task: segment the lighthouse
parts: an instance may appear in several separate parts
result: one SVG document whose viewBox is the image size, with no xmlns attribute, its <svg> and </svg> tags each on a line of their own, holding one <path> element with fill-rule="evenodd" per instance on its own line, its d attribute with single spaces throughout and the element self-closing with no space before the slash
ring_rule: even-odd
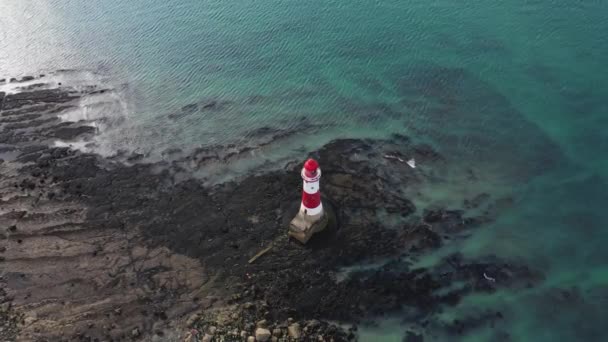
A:
<svg viewBox="0 0 608 342">
<path fill-rule="evenodd" d="M 305 162 L 301 172 L 301 176 L 303 180 L 302 197 L 300 207 L 298 212 L 290 224 L 289 235 L 301 242 L 306 243 L 314 233 L 322 231 L 327 225 L 328 219 L 323 207 L 323 204 L 321 200 L 320 187 L 321 170 L 317 161 L 313 159 L 309 159 Z"/>
</svg>

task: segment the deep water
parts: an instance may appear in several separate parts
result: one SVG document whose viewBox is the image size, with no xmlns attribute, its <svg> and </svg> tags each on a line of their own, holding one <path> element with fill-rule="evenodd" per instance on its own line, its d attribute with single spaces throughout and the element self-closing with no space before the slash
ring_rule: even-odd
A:
<svg viewBox="0 0 608 342">
<path fill-rule="evenodd" d="M 426 340 L 449 340 L 455 337 L 432 327 L 500 310 L 503 319 L 465 331 L 457 340 L 484 341 L 596 341 L 608 339 L 603 322 L 608 315 L 607 227 L 608 179 L 608 69 L 608 3 L 604 1 L 529 0 L 501 1 L 405 1 L 185 0 L 177 2 L 154 0 L 88 2 L 49 0 L 1 1 L 0 6 L 0 79 L 71 69 L 55 74 L 56 82 L 91 82 L 119 90 L 94 106 L 85 103 L 72 114 L 78 118 L 105 117 L 95 150 L 109 155 L 122 148 L 161 159 L 163 150 L 244 142 L 253 138 L 256 128 L 298 129 L 304 121 L 308 130 L 258 154 L 218 169 L 224 177 L 242 174 L 261 164 L 270 164 L 305 154 L 338 137 L 386 137 L 395 132 L 432 145 L 450 159 L 450 169 L 436 171 L 436 181 L 408 192 L 419 208 L 430 204 L 461 208 L 464 201 L 485 192 L 493 198 L 504 198 L 498 219 L 466 238 L 446 245 L 438 253 L 416 261 L 420 267 L 433 264 L 443 256 L 459 251 L 467 258 L 495 256 L 528 264 L 545 275 L 541 284 L 530 288 L 470 296 L 432 317 L 425 330 L 413 319 L 387 318 L 377 327 L 361 327 L 362 340 L 401 341 L 405 330 L 424 331 Z"/>
</svg>

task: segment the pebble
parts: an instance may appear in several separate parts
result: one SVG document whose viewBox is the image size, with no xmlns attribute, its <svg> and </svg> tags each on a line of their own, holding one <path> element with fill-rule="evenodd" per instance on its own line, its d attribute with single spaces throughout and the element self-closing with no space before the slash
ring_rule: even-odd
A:
<svg viewBox="0 0 608 342">
<path fill-rule="evenodd" d="M 186 322 L 186 324 L 188 327 L 192 327 L 197 321 L 199 319 L 199 315 L 198 314 L 194 314 L 190 316 Z"/>
<path fill-rule="evenodd" d="M 256 340 L 254 336 L 250 336 L 247 338 L 247 342 L 255 342 Z"/>
<path fill-rule="evenodd" d="M 185 337 L 183 342 L 194 342 L 196 339 L 196 337 L 190 332 L 188 332 Z"/>
<path fill-rule="evenodd" d="M 32 316 L 30 316 L 26 317 L 24 321 L 25 325 L 29 325 L 36 321 L 37 319 L 38 318 L 34 315 Z"/>
<path fill-rule="evenodd" d="M 309 321 L 308 320 L 307 326 L 311 328 L 319 327 L 320 323 L 318 320 L 314 319 Z"/>
<path fill-rule="evenodd" d="M 259 328 L 265 328 L 267 324 L 267 321 L 265 320 L 260 320 L 262 321 L 258 321 L 256 325 Z"/>
</svg>

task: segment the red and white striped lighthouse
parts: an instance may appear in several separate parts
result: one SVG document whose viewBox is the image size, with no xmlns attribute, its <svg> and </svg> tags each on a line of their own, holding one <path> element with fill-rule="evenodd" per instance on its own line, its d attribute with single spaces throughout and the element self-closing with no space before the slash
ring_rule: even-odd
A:
<svg viewBox="0 0 608 342">
<path fill-rule="evenodd" d="M 327 216 L 324 212 L 320 191 L 320 184 L 321 170 L 316 160 L 312 159 L 308 159 L 304 164 L 301 174 L 303 182 L 302 198 L 299 211 L 290 224 L 289 234 L 301 242 L 306 243 L 314 233 L 321 231 L 327 226 L 328 220 Z"/>
<path fill-rule="evenodd" d="M 300 210 L 304 215 L 313 216 L 322 215 L 323 211 L 323 206 L 322 206 L 319 183 L 321 175 L 321 171 L 316 160 L 312 159 L 308 159 L 305 163 L 301 173 L 303 181 L 302 201 L 301 203 Z"/>
</svg>

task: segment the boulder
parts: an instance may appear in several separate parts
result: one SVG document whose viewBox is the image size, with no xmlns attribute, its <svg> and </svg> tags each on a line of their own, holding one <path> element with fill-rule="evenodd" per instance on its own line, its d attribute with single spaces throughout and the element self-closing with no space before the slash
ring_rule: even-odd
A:
<svg viewBox="0 0 608 342">
<path fill-rule="evenodd" d="M 301 329 L 299 324 L 298 323 L 294 323 L 290 325 L 289 324 L 288 331 L 289 337 L 296 339 L 300 338 L 301 334 Z"/>
<path fill-rule="evenodd" d="M 263 328 L 257 328 L 255 333 L 255 337 L 257 341 L 264 342 L 269 340 L 271 336 L 271 332 L 267 329 Z"/>
</svg>

